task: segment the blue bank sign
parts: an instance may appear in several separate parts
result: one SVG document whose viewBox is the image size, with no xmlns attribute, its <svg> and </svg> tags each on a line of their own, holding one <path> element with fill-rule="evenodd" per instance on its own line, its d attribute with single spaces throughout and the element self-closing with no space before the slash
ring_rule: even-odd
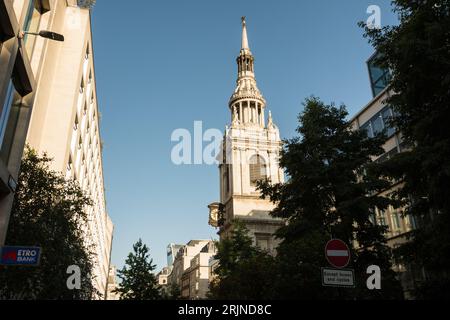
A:
<svg viewBox="0 0 450 320">
<path fill-rule="evenodd" d="M 40 260 L 41 248 L 37 247 L 18 247 L 6 246 L 1 248 L 0 249 L 0 265 L 21 266 L 38 266 Z"/>
</svg>

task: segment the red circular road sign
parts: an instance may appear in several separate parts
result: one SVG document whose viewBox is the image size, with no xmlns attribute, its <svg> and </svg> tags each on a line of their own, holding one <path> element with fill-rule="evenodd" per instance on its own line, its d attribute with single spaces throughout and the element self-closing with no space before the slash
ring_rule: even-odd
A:
<svg viewBox="0 0 450 320">
<path fill-rule="evenodd" d="M 333 266 L 337 268 L 345 268 L 348 264 L 350 260 L 350 251 L 346 243 L 341 240 L 337 239 L 333 239 L 328 242 L 325 247 L 325 255 L 329 263 Z"/>
</svg>

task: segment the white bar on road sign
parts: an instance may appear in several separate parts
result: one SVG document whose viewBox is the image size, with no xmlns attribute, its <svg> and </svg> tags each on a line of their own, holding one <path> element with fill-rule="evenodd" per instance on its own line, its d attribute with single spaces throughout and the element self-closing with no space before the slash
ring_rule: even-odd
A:
<svg viewBox="0 0 450 320">
<path fill-rule="evenodd" d="M 348 251 L 344 250 L 327 250 L 327 255 L 330 257 L 345 257 L 349 255 Z"/>
<path fill-rule="evenodd" d="M 324 286 L 343 287 L 354 287 L 354 271 L 349 269 L 334 269 L 322 268 L 322 281 Z"/>
</svg>

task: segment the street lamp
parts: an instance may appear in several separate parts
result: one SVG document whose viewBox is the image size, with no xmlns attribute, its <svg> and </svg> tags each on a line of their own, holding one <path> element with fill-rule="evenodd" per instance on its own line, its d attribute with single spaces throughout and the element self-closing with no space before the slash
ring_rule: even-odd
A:
<svg viewBox="0 0 450 320">
<path fill-rule="evenodd" d="M 41 36 L 41 37 L 56 41 L 60 41 L 63 42 L 64 40 L 64 36 L 60 34 L 51 31 L 43 30 L 37 33 L 36 32 L 22 31 L 20 32 L 19 37 L 21 39 L 23 39 L 25 35 L 30 35 Z"/>
</svg>

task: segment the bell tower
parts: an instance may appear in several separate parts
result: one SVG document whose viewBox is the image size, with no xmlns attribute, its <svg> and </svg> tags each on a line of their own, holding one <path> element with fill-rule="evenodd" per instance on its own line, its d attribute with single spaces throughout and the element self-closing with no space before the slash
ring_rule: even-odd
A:
<svg viewBox="0 0 450 320">
<path fill-rule="evenodd" d="M 284 182 L 284 174 L 279 165 L 279 158 L 282 145 L 279 130 L 274 123 L 270 111 L 266 122 L 266 101 L 257 86 L 254 66 L 255 60 L 249 46 L 246 19 L 242 17 L 242 43 L 240 53 L 237 59 L 238 72 L 236 88 L 228 103 L 231 117 L 231 123 L 226 129 L 223 142 L 222 160 L 219 166 L 220 178 L 220 202 L 210 204 L 210 225 L 219 228 L 219 234 L 221 238 L 227 237 L 232 229 L 233 221 L 242 220 L 248 229 L 256 245 L 271 252 L 277 247 L 277 241 L 273 236 L 274 232 L 283 224 L 281 220 L 273 218 L 268 214 L 275 206 L 267 199 L 262 199 L 257 187 L 257 181 L 268 179 L 273 183 L 279 183 Z"/>
</svg>

